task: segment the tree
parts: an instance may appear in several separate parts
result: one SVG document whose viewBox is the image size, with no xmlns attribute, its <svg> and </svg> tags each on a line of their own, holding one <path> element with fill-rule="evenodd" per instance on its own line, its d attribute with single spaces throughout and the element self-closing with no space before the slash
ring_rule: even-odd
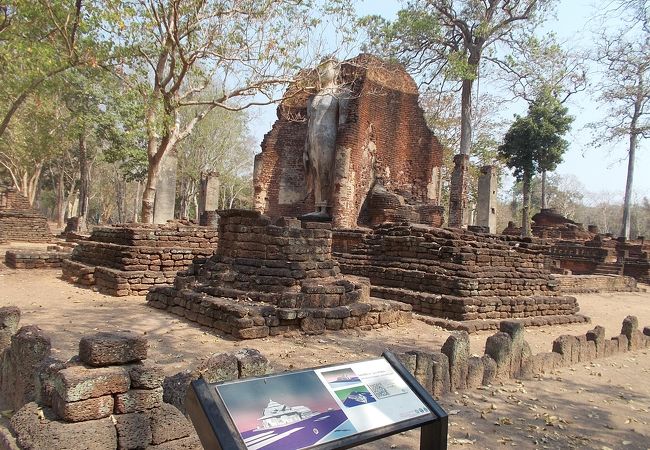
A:
<svg viewBox="0 0 650 450">
<path fill-rule="evenodd" d="M 102 53 L 99 47 L 89 44 L 89 39 L 79 39 L 83 31 L 89 31 L 87 24 L 90 20 L 84 20 L 83 1 L 66 2 L 55 0 L 14 0 L 10 5 L 0 7 L 0 75 L 3 81 L 0 92 L 7 101 L 0 108 L 0 137 L 6 132 L 11 120 L 30 95 L 51 78 L 81 64 L 91 63 Z M 86 19 L 91 15 L 87 12 Z"/>
<path fill-rule="evenodd" d="M 135 76 L 124 76 L 142 95 L 145 108 L 145 125 L 147 132 L 147 152 L 148 168 L 142 202 L 142 221 L 149 223 L 153 221 L 153 209 L 157 183 L 163 158 L 175 149 L 176 145 L 191 134 L 195 126 L 216 108 L 239 110 L 255 105 L 268 104 L 276 100 L 280 86 L 291 81 L 299 66 L 309 59 L 306 44 L 312 37 L 310 32 L 319 23 L 317 16 L 326 12 L 341 12 L 350 10 L 346 0 L 326 0 L 320 12 L 313 1 L 279 0 L 154 0 L 133 4 L 116 4 L 122 21 L 114 26 L 112 32 L 117 40 L 129 42 L 134 56 L 126 62 L 130 68 L 123 73 L 135 72 Z M 221 82 L 209 98 L 197 95 L 217 79 Z M 181 111 L 189 107 L 194 108 L 194 115 L 184 122 Z"/>
<path fill-rule="evenodd" d="M 9 130 L 0 137 L 0 165 L 4 170 L 15 187 L 21 191 L 33 206 L 35 201 L 41 177 L 49 162 L 61 154 L 68 144 L 65 127 L 67 112 L 61 101 L 56 90 L 51 90 L 29 98 L 24 103 L 23 107 L 17 114 L 19 118 Z"/>
<path fill-rule="evenodd" d="M 622 221 L 620 235 L 626 238 L 630 238 L 630 212 L 636 152 L 640 139 L 650 137 L 650 33 L 645 32 L 641 36 L 635 35 L 629 36 L 622 33 L 616 36 L 602 36 L 597 52 L 596 61 L 601 69 L 601 81 L 596 88 L 599 94 L 598 101 L 606 108 L 607 114 L 601 121 L 591 124 L 593 128 L 600 131 L 601 143 L 618 141 L 626 138 L 628 142 L 628 164 Z"/>
<path fill-rule="evenodd" d="M 479 75 L 479 69 L 485 52 L 498 43 L 509 45 L 522 36 L 516 36 L 535 23 L 554 4 L 554 0 L 414 0 L 398 13 L 398 19 L 391 24 L 376 16 L 365 18 L 362 23 L 369 28 L 371 40 L 370 47 L 378 48 L 402 61 L 406 66 L 427 75 L 427 84 L 460 80 L 461 104 L 461 128 L 459 148 L 459 155 L 469 156 L 472 143 L 472 88 Z M 463 220 L 463 206 L 450 202 L 450 226 L 461 227 Z M 465 196 L 465 186 L 460 186 L 461 197 Z M 493 61 L 497 58 L 494 53 L 487 61 Z M 454 171 L 460 171 L 462 167 L 456 166 Z M 460 179 L 464 178 L 464 174 L 460 174 Z"/>
<path fill-rule="evenodd" d="M 551 170 L 562 161 L 562 154 L 567 150 L 568 142 L 561 137 L 569 130 L 573 118 L 567 115 L 568 111 L 551 93 L 544 92 L 532 102 L 525 117 L 515 116 L 515 120 L 506 134 L 503 143 L 498 150 L 500 156 L 513 171 L 517 180 L 523 182 L 522 231 L 524 236 L 530 236 L 530 203 L 531 181 L 534 174 L 547 170 Z"/>
<path fill-rule="evenodd" d="M 247 185 L 252 187 L 252 165 L 254 156 L 253 145 L 247 126 L 248 114 L 244 111 L 229 111 L 221 109 L 214 112 L 197 126 L 192 134 L 178 145 L 179 162 L 178 183 L 180 187 L 180 203 L 181 217 L 190 217 L 190 208 L 193 204 L 198 214 L 197 200 L 202 175 L 213 173 L 219 178 L 221 193 L 229 193 L 228 202 L 220 202 L 220 208 L 230 208 L 240 195 Z M 186 114 L 193 115 L 192 109 L 188 108 Z"/>
</svg>

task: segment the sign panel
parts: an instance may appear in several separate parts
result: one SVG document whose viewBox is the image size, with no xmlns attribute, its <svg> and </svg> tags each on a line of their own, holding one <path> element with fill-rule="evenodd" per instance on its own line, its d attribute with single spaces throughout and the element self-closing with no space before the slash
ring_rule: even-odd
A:
<svg viewBox="0 0 650 450">
<path fill-rule="evenodd" d="M 238 381 L 213 386 L 223 401 L 234 424 L 248 450 L 290 450 L 303 449 L 428 415 L 435 416 L 412 390 L 385 358 Z"/>
</svg>

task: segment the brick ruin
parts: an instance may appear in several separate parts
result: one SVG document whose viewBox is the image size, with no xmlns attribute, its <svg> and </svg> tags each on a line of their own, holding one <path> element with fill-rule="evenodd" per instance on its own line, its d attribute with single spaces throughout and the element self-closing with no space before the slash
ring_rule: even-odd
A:
<svg viewBox="0 0 650 450">
<path fill-rule="evenodd" d="M 0 192 L 0 241 L 50 242 L 53 238 L 46 218 L 36 210 L 32 208 L 27 199 L 16 188 L 7 188 Z"/>
<path fill-rule="evenodd" d="M 584 241 L 592 238 L 595 234 L 596 229 L 590 226 L 588 231 L 584 230 L 583 224 L 575 222 L 561 215 L 555 209 L 550 208 L 543 209 L 538 213 L 532 216 L 531 235 L 540 238 L 559 240 L 557 239 L 567 240 Z M 513 236 L 521 236 L 521 227 L 515 226 L 514 222 L 509 222 L 507 227 L 503 230 L 502 234 Z"/>
<path fill-rule="evenodd" d="M 338 126 L 335 130 L 336 138 L 330 202 L 333 227 L 354 227 L 358 225 L 369 225 L 394 220 L 406 220 L 438 226 L 442 224 L 443 209 L 440 205 L 442 146 L 427 126 L 423 112 L 418 103 L 418 90 L 414 81 L 401 66 L 385 62 L 375 57 L 364 54 L 340 64 L 339 86 L 346 93 L 341 102 Z M 262 141 L 262 152 L 255 157 L 254 186 L 255 209 L 275 219 L 284 216 L 294 217 L 315 211 L 314 192 L 308 191 L 304 155 L 309 128 L 307 113 L 308 105 L 317 92 L 316 88 L 295 85 L 289 88 L 288 95 L 278 108 L 278 119 Z M 305 85 L 314 86 L 316 74 L 312 71 L 306 75 Z"/>
<path fill-rule="evenodd" d="M 64 280 L 85 286 L 94 286 L 102 293 L 118 296 L 135 295 L 145 295 L 152 286 L 171 285 L 178 271 L 185 270 L 195 261 L 204 261 L 212 255 L 217 242 L 217 232 L 214 228 L 176 223 L 163 225 L 124 224 L 104 227 L 95 227 L 87 240 L 79 241 L 70 258 L 63 261 L 62 267 Z"/>
<path fill-rule="evenodd" d="M 609 236 L 595 235 L 592 239 L 584 241 L 570 241 L 560 240 L 555 242 L 549 249 L 549 256 L 553 261 L 557 271 L 580 275 L 594 274 L 601 275 L 621 275 L 632 277 L 638 281 L 645 283 L 650 283 L 650 244 L 646 243 L 644 238 L 628 241 L 620 238 L 616 239 Z"/>
<path fill-rule="evenodd" d="M 576 314 L 579 310 L 576 298 L 560 295 L 556 281 L 545 264 L 544 246 L 529 240 L 475 233 L 467 231 L 435 228 L 420 225 L 388 223 L 369 230 L 335 230 L 333 238 L 333 254 L 345 274 L 367 277 L 371 283 L 371 296 L 410 303 L 414 310 L 440 319 L 434 324 L 451 328 L 458 327 L 457 321 L 463 321 L 462 328 L 471 331 L 496 327 L 501 318 L 535 318 L 529 325 L 543 325 L 587 321 L 586 317 Z"/>
<path fill-rule="evenodd" d="M 533 216 L 532 235 L 547 240 L 548 244 L 544 250 L 550 260 L 553 272 L 578 275 L 610 275 L 631 277 L 640 282 L 650 283 L 650 246 L 643 237 L 628 241 L 620 238 L 616 239 L 610 234 L 602 235 L 596 226 L 590 224 L 585 231 L 583 224 L 567 219 L 552 209 L 543 209 Z M 521 236 L 521 229 L 510 222 L 502 234 L 510 236 Z M 598 284 L 617 290 L 611 283 L 616 283 L 620 287 L 631 282 L 622 280 L 618 283 L 604 281 Z M 588 291 L 587 287 L 579 292 Z"/>
<path fill-rule="evenodd" d="M 242 339 L 260 338 L 295 330 L 312 333 L 349 328 L 369 329 L 405 323 L 411 320 L 411 306 L 400 302 L 369 298 L 369 286 L 366 280 L 341 276 L 338 263 L 331 258 L 332 232 L 328 223 L 302 222 L 297 219 L 280 218 L 274 225 L 270 218 L 255 211 L 237 210 L 219 211 L 219 244 L 214 255 L 205 264 L 195 263 L 186 271 L 178 275 L 172 287 L 154 287 L 147 296 L 149 304 Z"/>
<path fill-rule="evenodd" d="M 62 267 L 63 261 L 71 256 L 71 246 L 52 245 L 47 247 L 47 251 L 35 250 L 7 250 L 5 254 L 5 264 L 9 267 L 15 269 L 29 269 L 58 268 Z"/>
<path fill-rule="evenodd" d="M 30 449 L 130 449 L 141 448 L 165 450 L 179 449 L 200 450 L 202 446 L 191 423 L 184 416 L 184 396 L 190 382 L 200 377 L 211 383 L 267 374 L 272 370 L 268 360 L 255 349 L 242 349 L 233 353 L 217 353 L 208 358 L 197 367 L 166 377 L 161 366 L 147 361 L 147 341 L 143 336 L 128 332 L 99 332 L 81 337 L 78 355 L 66 361 L 54 357 L 49 337 L 37 326 L 29 325 L 19 328 L 20 310 L 15 307 L 2 307 L 0 313 L 0 398 L 4 407 L 15 411 L 9 423 L 12 434 L 8 435 L 0 428 L 0 447 Z"/>
</svg>

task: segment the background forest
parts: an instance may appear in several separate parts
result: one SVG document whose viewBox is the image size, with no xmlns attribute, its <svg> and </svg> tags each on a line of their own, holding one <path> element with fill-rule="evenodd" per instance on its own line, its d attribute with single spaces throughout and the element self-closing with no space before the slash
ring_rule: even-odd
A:
<svg viewBox="0 0 650 450">
<path fill-rule="evenodd" d="M 0 185 L 15 186 L 42 212 L 61 227 L 67 217 L 83 215 L 88 224 L 148 221 L 159 162 L 166 152 L 175 152 L 179 158 L 176 217 L 195 219 L 201 174 L 217 173 L 221 184 L 219 208 L 251 207 L 253 158 L 259 150 L 259 132 L 253 132 L 260 105 L 274 105 L 294 78 L 329 54 L 344 59 L 364 50 L 404 62 L 421 86 L 421 103 L 432 129 L 446 148 L 442 199 L 447 199 L 453 155 L 466 148 L 471 156 L 469 203 L 471 223 L 478 169 L 485 164 L 498 165 L 501 176 L 498 231 L 510 221 L 522 222 L 523 183 L 508 177 L 510 167 L 498 151 L 514 118 L 496 114 L 514 100 L 529 105 L 545 91 L 573 113 L 570 101 L 583 94 L 597 99 L 611 111 L 612 123 L 590 123 L 594 138 L 593 165 L 609 141 L 630 139 L 630 155 L 648 134 L 650 47 L 647 0 L 610 1 L 594 13 L 594 23 L 615 17 L 616 27 L 593 27 L 594 44 L 588 53 L 579 52 L 543 28 L 544 20 L 554 14 L 557 0 L 502 0 L 406 1 L 393 21 L 377 15 L 356 16 L 354 1 L 164 0 L 11 0 L 0 7 Z M 552 174 L 562 155 L 552 164 L 536 166 L 529 184 L 532 215 L 544 204 L 579 223 L 597 225 L 602 232 L 620 234 L 624 205 L 622 190 L 603 183 L 603 191 L 588 192 L 576 177 Z M 650 200 L 647 195 L 636 195 L 629 184 L 629 235 L 650 235 Z M 620 81 L 621 66 L 635 69 Z M 632 90 L 639 103 L 624 103 Z M 499 89 L 481 89 L 481 82 Z M 460 22 L 472 25 L 465 31 Z"/>
</svg>

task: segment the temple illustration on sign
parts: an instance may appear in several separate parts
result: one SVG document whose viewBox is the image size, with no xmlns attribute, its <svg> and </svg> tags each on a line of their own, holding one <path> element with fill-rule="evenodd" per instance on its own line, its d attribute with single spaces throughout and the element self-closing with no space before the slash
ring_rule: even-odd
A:
<svg viewBox="0 0 650 450">
<path fill-rule="evenodd" d="M 324 412 L 315 412 L 305 406 L 289 406 L 276 402 L 271 399 L 258 420 L 261 422 L 258 428 L 241 433 L 244 442 L 249 450 L 280 450 L 304 448 L 320 442 L 325 442 L 337 439 L 352 434 L 356 431 L 343 411 L 330 409 Z"/>
<path fill-rule="evenodd" d="M 286 425 L 315 416 L 318 414 L 313 412 L 307 406 L 299 406 L 291 407 L 281 404 L 270 399 L 268 404 L 264 411 L 263 416 L 259 419 L 261 422 L 259 429 L 263 429 Z"/>
</svg>

